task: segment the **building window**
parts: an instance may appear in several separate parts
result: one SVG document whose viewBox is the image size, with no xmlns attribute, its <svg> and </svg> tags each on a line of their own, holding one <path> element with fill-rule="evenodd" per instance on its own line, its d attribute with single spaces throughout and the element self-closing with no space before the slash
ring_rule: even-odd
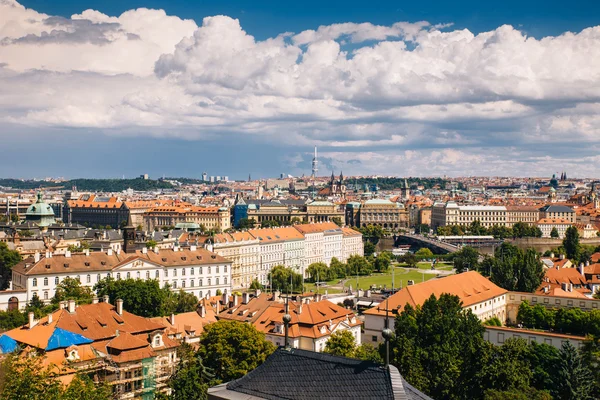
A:
<svg viewBox="0 0 600 400">
<path fill-rule="evenodd" d="M 117 280 L 120 280 L 121 278 L 121 274 L 119 273 L 117 273 Z"/>
<path fill-rule="evenodd" d="M 177 275 L 177 269 L 174 269 L 173 272 L 173 276 L 176 277 Z"/>
<path fill-rule="evenodd" d="M 159 270 L 156 270 L 155 273 L 155 278 L 158 279 L 159 279 Z"/>
<path fill-rule="evenodd" d="M 48 300 L 48 293 L 49 292 L 45 291 L 43 297 L 44 295 L 44 300 Z"/>
<path fill-rule="evenodd" d="M 227 277 L 224 277 L 223 279 L 223 283 L 226 284 L 227 284 Z"/>
<path fill-rule="evenodd" d="M 216 281 L 216 285 L 219 285 L 219 279 L 217 276 Z"/>
<path fill-rule="evenodd" d="M 183 280 L 182 281 L 181 287 L 184 288 L 186 287 L 186 282 L 187 281 Z"/>
<path fill-rule="evenodd" d="M 101 279 L 101 275 L 99 274 L 97 274 L 97 281 L 98 283 Z"/>
<path fill-rule="evenodd" d="M 169 275 L 168 271 L 169 273 L 169 271 L 165 269 L 164 274 L 165 277 L 168 277 Z"/>
<path fill-rule="evenodd" d="M 150 271 L 146 271 L 146 280 L 149 280 L 150 278 Z"/>
<path fill-rule="evenodd" d="M 186 275 L 186 271 L 185 268 L 182 268 L 182 276 L 185 276 Z"/>
<path fill-rule="evenodd" d="M 140 279 L 141 278 L 140 271 L 137 271 L 136 276 L 137 279 Z"/>
<path fill-rule="evenodd" d="M 190 274 L 193 275 L 194 275 L 194 268 L 190 268 Z"/>
<path fill-rule="evenodd" d="M 208 286 L 211 286 L 211 278 L 208 278 Z"/>
<path fill-rule="evenodd" d="M 35 287 L 37 286 L 37 278 L 33 278 L 32 282 L 32 286 Z"/>
<path fill-rule="evenodd" d="M 227 265 L 225 265 L 224 267 L 224 271 L 226 274 L 227 270 Z"/>
<path fill-rule="evenodd" d="M 175 288 L 176 290 L 177 286 L 177 281 L 173 281 L 173 288 Z"/>
<path fill-rule="evenodd" d="M 195 282 L 193 278 L 191 281 L 191 285 L 189 286 L 194 287 L 195 286 Z"/>
<path fill-rule="evenodd" d="M 207 268 L 208 271 L 207 272 L 209 275 L 211 272 L 211 268 L 209 265 Z"/>
<path fill-rule="evenodd" d="M 86 281 L 87 283 L 91 283 L 91 276 L 89 273 L 86 277 Z"/>
<path fill-rule="evenodd" d="M 203 286 L 203 280 L 201 279 L 199 279 L 199 285 L 200 287 Z"/>
<path fill-rule="evenodd" d="M 58 285 L 59 283 L 59 277 L 55 277 L 55 285 Z"/>
<path fill-rule="evenodd" d="M 43 283 L 44 281 L 44 286 L 48 286 L 48 279 L 49 278 L 45 277 Z"/>
<path fill-rule="evenodd" d="M 203 297 L 203 292 L 201 291 L 199 291 L 199 298 L 202 299 Z"/>
</svg>

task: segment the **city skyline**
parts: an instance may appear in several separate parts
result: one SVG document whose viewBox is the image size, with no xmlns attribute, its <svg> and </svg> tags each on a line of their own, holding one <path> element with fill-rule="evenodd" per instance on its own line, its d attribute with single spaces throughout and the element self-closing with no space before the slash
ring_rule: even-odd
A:
<svg viewBox="0 0 600 400">
<path fill-rule="evenodd" d="M 204 169 L 239 180 L 251 176 L 310 175 L 314 145 L 319 147 L 319 171 L 343 170 L 345 175 L 446 176 L 548 176 L 567 169 L 570 177 L 593 177 L 598 160 L 600 121 L 596 115 L 600 107 L 600 31 L 597 4 L 548 2 L 543 11 L 529 2 L 518 2 L 520 13 L 515 17 L 512 3 L 489 5 L 470 4 L 456 9 L 438 2 L 425 12 L 413 4 L 400 8 L 384 1 L 379 8 L 356 3 L 339 9 L 332 5 L 315 13 L 316 3 L 307 4 L 307 13 L 292 5 L 228 3 L 188 6 L 182 2 L 61 2 L 0 0 L 0 129 L 3 133 L 0 164 L 3 177 L 38 178 L 49 176 L 81 177 L 162 176 L 200 176 Z"/>
</svg>

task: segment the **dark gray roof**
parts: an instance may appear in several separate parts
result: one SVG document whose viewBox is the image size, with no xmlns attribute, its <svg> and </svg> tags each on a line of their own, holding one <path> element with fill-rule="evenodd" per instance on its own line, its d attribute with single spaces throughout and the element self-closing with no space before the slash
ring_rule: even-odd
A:
<svg viewBox="0 0 600 400">
<path fill-rule="evenodd" d="M 387 369 L 376 363 L 303 350 L 278 348 L 263 364 L 240 379 L 209 389 L 209 399 L 242 399 L 293 400 L 329 399 L 398 400 L 432 400 L 405 383 L 397 369 L 393 366 Z"/>
<path fill-rule="evenodd" d="M 540 211 L 547 212 L 556 212 L 571 213 L 576 212 L 572 209 L 566 206 L 558 205 L 548 205 L 541 208 Z"/>
<path fill-rule="evenodd" d="M 280 199 L 282 200 L 278 200 L 281 204 L 286 205 L 290 205 L 299 206 L 304 205 L 306 204 L 306 200 L 300 199 Z M 249 204 L 262 205 L 266 203 L 269 203 L 273 200 L 263 199 L 251 199 L 247 200 L 247 204 Z"/>
</svg>

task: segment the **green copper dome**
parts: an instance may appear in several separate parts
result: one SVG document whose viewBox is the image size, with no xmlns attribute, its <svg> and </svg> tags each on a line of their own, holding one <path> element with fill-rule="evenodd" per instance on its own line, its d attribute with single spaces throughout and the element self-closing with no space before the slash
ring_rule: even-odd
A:
<svg viewBox="0 0 600 400">
<path fill-rule="evenodd" d="M 51 206 L 44 202 L 42 198 L 42 193 L 38 191 L 36 202 L 30 206 L 28 208 L 25 214 L 26 216 L 26 221 L 30 221 L 35 223 L 41 227 L 46 227 L 55 222 L 54 212 Z"/>
</svg>

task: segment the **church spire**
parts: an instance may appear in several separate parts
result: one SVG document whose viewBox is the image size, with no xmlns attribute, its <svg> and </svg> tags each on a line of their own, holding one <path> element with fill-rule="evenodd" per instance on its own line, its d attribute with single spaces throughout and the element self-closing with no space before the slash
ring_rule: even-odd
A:
<svg viewBox="0 0 600 400">
<path fill-rule="evenodd" d="M 343 171 L 340 171 L 340 180 L 339 178 L 340 184 L 342 184 L 344 179 L 343 175 Z"/>
</svg>

